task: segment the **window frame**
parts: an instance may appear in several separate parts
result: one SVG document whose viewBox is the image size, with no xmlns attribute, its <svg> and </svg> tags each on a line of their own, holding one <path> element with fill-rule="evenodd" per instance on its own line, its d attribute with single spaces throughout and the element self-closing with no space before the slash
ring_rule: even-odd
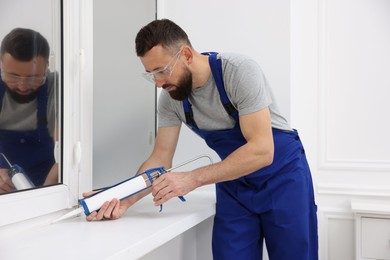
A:
<svg viewBox="0 0 390 260">
<path fill-rule="evenodd" d="M 45 187 L 37 189 L 5 194 L 0 196 L 0 206 L 1 210 L 0 219 L 0 228 L 5 226 L 34 218 L 76 206 L 80 197 L 80 191 L 86 191 L 92 189 L 92 81 L 93 77 L 92 58 L 93 51 L 92 18 L 93 9 L 91 0 L 52 0 L 54 8 L 59 8 L 62 1 L 62 19 L 63 35 L 62 40 L 63 52 L 62 56 L 63 76 L 63 81 L 62 136 L 62 184 Z M 54 24 L 53 28 L 59 28 L 58 24 Z"/>
</svg>

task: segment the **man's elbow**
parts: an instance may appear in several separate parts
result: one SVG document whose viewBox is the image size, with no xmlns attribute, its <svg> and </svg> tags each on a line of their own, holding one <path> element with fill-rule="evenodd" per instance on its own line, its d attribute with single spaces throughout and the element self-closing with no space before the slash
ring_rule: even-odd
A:
<svg viewBox="0 0 390 260">
<path fill-rule="evenodd" d="M 257 144 L 253 146 L 255 149 L 253 155 L 255 155 L 255 160 L 257 164 L 256 167 L 257 167 L 261 168 L 266 167 L 272 164 L 274 159 L 274 146 L 273 142 L 268 142 L 268 143 L 263 141 L 263 142 Z"/>
<path fill-rule="evenodd" d="M 265 157 L 265 166 L 268 166 L 272 164 L 273 162 L 274 155 L 273 150 L 272 152 L 268 152 Z"/>
<path fill-rule="evenodd" d="M 269 148 L 268 148 L 263 155 L 263 160 L 264 164 L 263 168 L 264 167 L 271 165 L 273 163 L 274 155 L 274 148 L 273 146 Z"/>
</svg>

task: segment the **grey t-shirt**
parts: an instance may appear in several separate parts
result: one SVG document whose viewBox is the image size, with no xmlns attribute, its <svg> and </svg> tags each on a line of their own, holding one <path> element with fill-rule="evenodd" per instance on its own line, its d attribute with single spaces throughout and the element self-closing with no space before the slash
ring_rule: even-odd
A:
<svg viewBox="0 0 390 260">
<path fill-rule="evenodd" d="M 0 129 L 7 130 L 20 131 L 24 131 L 33 130 L 37 129 L 37 99 L 32 100 L 32 101 L 25 104 L 20 104 L 15 102 L 11 97 L 6 90 L 2 101 L 2 105 L 0 113 Z M 53 138 L 54 129 L 56 125 L 56 113 L 57 109 L 56 106 L 57 102 L 55 97 L 59 90 L 54 87 L 59 85 L 54 82 L 58 82 L 58 74 L 53 72 L 52 72 L 47 75 L 48 89 L 47 118 L 48 122 L 49 133 Z"/>
<path fill-rule="evenodd" d="M 280 113 L 276 103 L 271 89 L 259 65 L 253 60 L 243 55 L 228 53 L 220 53 L 219 56 L 222 61 L 223 79 L 227 95 L 233 105 L 238 111 L 239 115 L 244 115 L 259 111 L 267 106 L 270 110 L 272 127 L 283 130 L 292 130 L 287 121 Z M 228 115 L 221 102 L 217 87 L 212 74 L 211 75 L 205 85 L 197 89 L 193 89 L 189 97 L 193 112 L 195 121 L 198 127 L 203 130 L 218 130 L 229 129 L 233 127 L 235 123 L 234 119 Z M 172 99 L 167 91 L 162 91 L 159 98 L 158 109 L 158 127 L 177 126 L 186 121 L 183 107 L 183 102 Z"/>
</svg>

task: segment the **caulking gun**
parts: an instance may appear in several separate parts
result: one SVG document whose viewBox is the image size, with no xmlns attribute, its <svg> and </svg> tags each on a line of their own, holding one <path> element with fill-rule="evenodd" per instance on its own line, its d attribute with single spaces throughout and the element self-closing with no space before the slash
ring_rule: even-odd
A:
<svg viewBox="0 0 390 260">
<path fill-rule="evenodd" d="M 92 212 L 100 209 L 104 202 L 110 201 L 114 198 L 118 198 L 121 200 L 125 199 L 142 191 L 152 186 L 153 182 L 159 177 L 165 173 L 169 172 L 182 166 L 204 157 L 208 157 L 212 165 L 212 160 L 210 156 L 206 155 L 201 155 L 169 169 L 165 169 L 164 167 L 151 168 L 142 173 L 111 186 L 103 189 L 89 196 L 79 200 L 82 207 L 76 209 L 53 221 L 53 223 L 75 216 L 83 212 L 88 216 Z M 179 200 L 185 201 L 185 198 L 183 196 L 179 196 Z M 160 211 L 162 210 L 162 206 L 160 206 Z"/>
</svg>

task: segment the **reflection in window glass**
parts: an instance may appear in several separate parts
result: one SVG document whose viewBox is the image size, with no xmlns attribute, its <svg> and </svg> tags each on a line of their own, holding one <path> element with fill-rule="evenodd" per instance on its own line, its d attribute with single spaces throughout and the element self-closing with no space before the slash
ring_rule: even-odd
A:
<svg viewBox="0 0 390 260">
<path fill-rule="evenodd" d="M 61 2 L 57 0 L 42 0 L 36 1 L 22 0 L 2 1 L 0 5 L 0 16 L 3 17 L 0 26 L 1 47 L 0 52 L 0 179 L 0 194 L 37 187 L 61 183 L 60 166 L 61 156 L 59 150 L 61 139 L 61 81 L 61 23 L 57 22 L 61 16 Z M 13 16 L 3 23 L 3 18 L 10 14 L 18 12 L 18 16 Z M 46 7 L 41 10 L 30 11 L 38 4 Z"/>
</svg>

